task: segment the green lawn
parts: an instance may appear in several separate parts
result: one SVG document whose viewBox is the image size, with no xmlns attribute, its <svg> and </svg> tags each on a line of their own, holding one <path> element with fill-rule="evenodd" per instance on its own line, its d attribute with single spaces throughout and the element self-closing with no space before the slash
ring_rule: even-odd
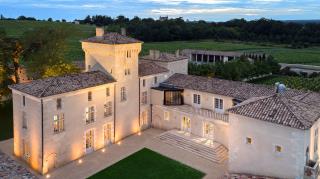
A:
<svg viewBox="0 0 320 179">
<path fill-rule="evenodd" d="M 145 148 L 103 170 L 90 177 L 89 179 L 106 179 L 104 178 L 113 179 L 198 179 L 203 178 L 205 174 L 192 168 L 185 165 L 174 160 L 168 158 L 148 149 Z"/>
<path fill-rule="evenodd" d="M 1 20 L 0 23 L 0 28 L 4 28 L 7 34 L 12 37 L 20 37 L 25 31 L 40 27 L 48 26 L 51 27 L 55 27 L 72 28 L 73 33 L 71 34 L 67 40 L 67 52 L 65 56 L 67 60 L 74 60 L 83 59 L 84 54 L 81 48 L 80 40 L 83 39 L 87 38 L 91 36 L 94 36 L 95 32 L 95 27 L 90 25 L 79 25 L 68 23 L 49 22 L 45 21 L 13 21 Z"/>
<path fill-rule="evenodd" d="M 12 103 L 10 102 L 8 102 L 3 105 L 0 105 L 0 141 L 8 139 L 13 137 L 13 126 L 12 109 Z"/>
<path fill-rule="evenodd" d="M 282 76 L 272 75 L 274 76 L 270 76 L 263 78 L 251 81 L 253 83 L 260 84 L 273 85 L 277 82 L 280 82 L 286 85 L 287 87 L 297 89 L 309 90 L 313 91 L 320 92 L 320 77 L 314 78 L 295 77 L 293 76 Z"/>
</svg>

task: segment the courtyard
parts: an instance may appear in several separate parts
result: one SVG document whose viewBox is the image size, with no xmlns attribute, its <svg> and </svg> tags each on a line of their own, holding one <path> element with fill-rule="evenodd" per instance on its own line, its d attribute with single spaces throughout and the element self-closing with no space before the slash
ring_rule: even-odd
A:
<svg viewBox="0 0 320 179">
<path fill-rule="evenodd" d="M 48 175 L 44 176 L 37 174 L 30 170 L 33 173 L 39 178 L 60 178 L 77 179 L 93 177 L 94 178 L 106 178 L 106 175 L 113 179 L 112 174 L 116 178 L 127 178 L 124 176 L 118 176 L 118 174 L 127 174 L 130 176 L 139 175 L 143 172 L 148 175 L 141 178 L 150 178 L 150 174 L 151 174 L 161 168 L 162 178 L 167 178 L 171 176 L 177 176 L 173 178 L 187 178 L 183 175 L 180 175 L 181 170 L 191 178 L 206 178 L 210 179 L 214 178 L 218 178 L 224 175 L 227 170 L 227 159 L 219 163 L 213 161 L 196 154 L 189 150 L 184 149 L 163 141 L 158 137 L 165 133 L 164 131 L 152 128 L 144 131 L 140 135 L 136 134 L 128 137 L 119 142 L 104 149 L 99 150 L 85 156 L 78 160 L 69 163 L 64 166 L 49 172 Z M 14 140 L 10 139 L 5 141 L 0 142 L 0 150 L 7 155 L 12 157 L 12 144 Z M 20 161 L 15 159 L 18 164 L 28 167 Z M 158 163 L 159 160 L 163 161 L 162 163 Z M 140 171 L 135 170 L 140 169 Z"/>
</svg>

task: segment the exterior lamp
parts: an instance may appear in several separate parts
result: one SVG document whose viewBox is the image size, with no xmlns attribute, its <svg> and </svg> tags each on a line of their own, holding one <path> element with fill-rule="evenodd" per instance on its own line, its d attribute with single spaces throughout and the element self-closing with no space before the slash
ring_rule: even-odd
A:
<svg viewBox="0 0 320 179">
<path fill-rule="evenodd" d="M 82 159 L 79 159 L 78 162 L 80 164 L 83 162 Z"/>
</svg>

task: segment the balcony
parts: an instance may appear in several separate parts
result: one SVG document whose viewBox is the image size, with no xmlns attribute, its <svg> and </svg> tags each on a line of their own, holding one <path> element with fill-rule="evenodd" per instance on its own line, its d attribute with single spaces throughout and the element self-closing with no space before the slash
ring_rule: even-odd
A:
<svg viewBox="0 0 320 179">
<path fill-rule="evenodd" d="M 204 117 L 208 119 L 219 120 L 228 123 L 229 121 L 229 115 L 225 113 L 219 113 L 212 110 L 200 108 L 196 108 L 190 105 L 179 105 L 175 106 L 166 106 L 167 109 L 173 110 L 179 112 L 188 113 L 194 115 L 198 115 Z"/>
</svg>

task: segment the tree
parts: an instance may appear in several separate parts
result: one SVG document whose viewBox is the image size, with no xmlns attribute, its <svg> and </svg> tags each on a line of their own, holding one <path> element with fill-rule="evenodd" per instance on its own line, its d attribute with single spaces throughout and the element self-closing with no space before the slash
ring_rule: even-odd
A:
<svg viewBox="0 0 320 179">
<path fill-rule="evenodd" d="M 46 21 L 51 22 L 54 20 L 52 18 L 47 18 L 49 19 Z"/>
<path fill-rule="evenodd" d="M 23 36 L 23 44 L 25 49 L 24 58 L 27 68 L 28 72 L 33 79 L 41 78 L 44 76 L 46 69 L 57 64 L 64 63 L 68 63 L 64 57 L 66 46 L 66 38 L 71 31 L 71 29 L 63 28 L 55 28 L 44 27 L 29 31 L 27 31 Z"/>
<path fill-rule="evenodd" d="M 44 68 L 44 72 L 43 77 L 49 77 L 60 76 L 72 73 L 77 73 L 81 71 L 74 65 L 70 63 L 62 62 L 60 62 L 52 66 L 47 66 L 45 70 Z"/>
</svg>

